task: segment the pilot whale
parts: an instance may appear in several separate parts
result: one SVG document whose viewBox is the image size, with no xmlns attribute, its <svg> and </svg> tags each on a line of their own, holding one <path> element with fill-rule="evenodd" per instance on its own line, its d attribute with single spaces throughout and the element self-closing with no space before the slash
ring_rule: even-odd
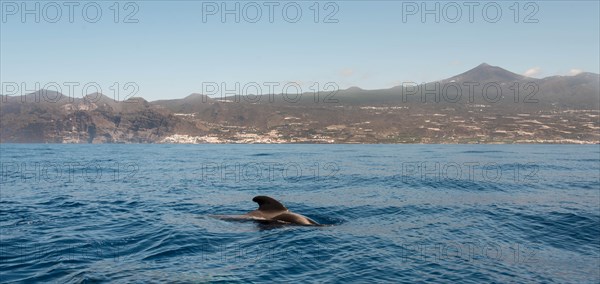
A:
<svg viewBox="0 0 600 284">
<path fill-rule="evenodd" d="M 313 220 L 307 217 L 290 211 L 281 203 L 273 198 L 266 196 L 256 196 L 251 200 L 259 204 L 259 208 L 243 215 L 218 215 L 213 217 L 215 217 L 227 220 L 252 220 L 265 223 L 294 224 L 294 225 L 319 226 L 320 224 Z"/>
</svg>

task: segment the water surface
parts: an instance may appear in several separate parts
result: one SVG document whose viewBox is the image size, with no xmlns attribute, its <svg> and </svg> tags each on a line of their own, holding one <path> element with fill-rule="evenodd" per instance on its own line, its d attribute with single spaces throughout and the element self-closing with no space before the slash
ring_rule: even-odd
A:
<svg viewBox="0 0 600 284">
<path fill-rule="evenodd" d="M 286 282 L 309 280 L 324 282 L 446 282 L 450 283 L 509 282 L 549 282 L 598 283 L 600 279 L 600 146 L 546 145 L 44 145 L 24 145 L 2 144 L 1 148 L 0 235 L 0 282 L 32 281 L 61 283 L 102 282 L 261 282 L 271 279 Z M 251 200 L 256 195 L 269 195 L 281 201 L 290 209 L 331 227 L 266 227 L 250 222 L 233 222 L 211 218 L 211 214 L 241 214 L 257 208 Z"/>
</svg>

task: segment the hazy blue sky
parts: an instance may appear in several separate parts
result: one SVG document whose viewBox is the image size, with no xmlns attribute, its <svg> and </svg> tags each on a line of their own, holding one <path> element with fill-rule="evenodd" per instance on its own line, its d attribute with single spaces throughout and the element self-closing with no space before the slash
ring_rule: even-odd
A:
<svg viewBox="0 0 600 284">
<path fill-rule="evenodd" d="M 473 24 L 469 20 L 469 7 L 462 2 L 457 2 L 462 15 L 452 24 L 457 8 L 445 2 L 425 2 L 429 9 L 440 3 L 440 22 L 436 23 L 432 14 L 421 22 L 421 2 L 381 1 L 354 1 L 317 3 L 320 11 L 317 24 L 314 20 L 314 1 L 296 1 L 303 14 L 295 24 L 282 17 L 284 1 L 274 8 L 273 24 L 269 20 L 269 3 L 258 2 L 242 8 L 250 2 L 227 2 L 229 9 L 240 3 L 240 22 L 236 23 L 233 15 L 228 15 L 224 24 L 221 20 L 221 1 L 213 2 L 187 1 L 156 1 L 120 2 L 118 10 L 113 1 L 97 2 L 103 14 L 96 23 L 94 6 L 87 6 L 87 18 L 81 15 L 85 1 L 73 7 L 73 18 L 69 19 L 69 7 L 60 1 L 61 15 L 56 17 L 57 8 L 45 2 L 27 2 L 27 8 L 35 10 L 35 3 L 39 3 L 40 22 L 36 23 L 34 14 L 22 15 L 21 1 L 2 1 L 1 44 L 1 82 L 25 82 L 28 89 L 34 89 L 36 83 L 97 82 L 107 94 L 113 82 L 135 82 L 139 87 L 138 95 L 151 100 L 183 97 L 195 92 L 202 92 L 202 82 L 224 82 L 233 89 L 234 82 L 300 82 L 305 92 L 313 82 L 335 82 L 342 88 L 357 86 L 367 89 L 389 88 L 404 81 L 424 82 L 446 78 L 465 71 L 483 62 L 502 67 L 514 72 L 539 77 L 570 74 L 579 70 L 599 73 L 600 27 L 598 1 L 563 1 L 519 3 L 518 24 L 514 20 L 515 2 L 497 2 L 503 15 L 494 24 L 495 8 L 488 5 L 488 20 L 482 16 L 484 1 L 474 8 Z M 256 6 L 261 7 L 262 17 L 256 24 L 248 22 L 255 16 Z M 338 8 L 333 17 L 339 23 L 323 23 L 325 16 L 333 11 Z M 134 17 L 139 23 L 122 23 L 137 6 Z M 204 15 L 214 4 L 219 8 L 215 15 Z M 292 20 L 295 16 L 294 6 L 288 6 L 287 14 Z M 415 15 L 405 15 L 414 4 L 419 8 Z M 539 23 L 523 23 L 529 13 L 535 13 L 528 19 Z M 119 11 L 118 23 L 114 22 L 115 10 Z M 76 94 L 82 90 L 75 87 Z"/>
</svg>

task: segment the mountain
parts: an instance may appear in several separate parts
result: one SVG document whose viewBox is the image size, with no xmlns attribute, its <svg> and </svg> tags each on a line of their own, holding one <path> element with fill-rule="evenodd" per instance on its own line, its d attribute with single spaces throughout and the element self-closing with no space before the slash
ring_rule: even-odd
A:
<svg viewBox="0 0 600 284">
<path fill-rule="evenodd" d="M 574 76 L 554 76 L 541 79 L 535 82 L 539 85 L 539 93 L 543 95 L 545 100 L 554 105 L 562 108 L 583 109 L 600 109 L 599 93 L 600 77 L 598 74 L 588 73 L 581 73 Z"/>
<path fill-rule="evenodd" d="M 153 104 L 159 106 L 161 106 L 175 113 L 191 113 L 200 111 L 204 110 L 212 104 L 216 102 L 216 100 L 205 95 L 194 93 L 182 99 L 162 100 L 154 101 Z"/>
<path fill-rule="evenodd" d="M 526 80 L 537 80 L 532 78 L 526 77 L 506 70 L 502 68 L 496 66 L 492 66 L 486 63 L 482 63 L 476 67 L 463 73 L 441 81 L 442 83 L 457 82 L 480 82 L 478 83 L 487 82 L 512 82 Z"/>
<path fill-rule="evenodd" d="M 298 100 L 291 100 L 280 94 L 264 95 L 257 101 L 229 97 L 219 100 L 195 93 L 181 99 L 162 100 L 149 102 L 141 98 L 131 98 L 125 101 L 118 101 L 98 93 L 90 94 L 83 98 L 69 98 L 57 92 L 42 90 L 22 96 L 0 96 L 0 142 L 85 143 L 201 143 L 205 142 L 246 143 L 251 142 L 272 143 L 330 143 L 523 143 L 538 142 L 561 143 L 597 143 L 600 139 L 600 74 L 582 73 L 575 76 L 555 76 L 538 79 L 522 76 L 501 68 L 484 63 L 459 75 L 433 82 L 400 86 L 387 89 L 369 90 L 353 87 L 335 92 L 303 93 Z"/>
<path fill-rule="evenodd" d="M 0 112 L 1 124 L 0 141 L 22 143 L 30 142 L 71 143 L 107 143 L 134 142 L 139 143 L 154 142 L 156 138 L 184 128 L 188 125 L 173 116 L 170 112 L 155 108 L 142 98 L 131 98 L 125 101 L 117 102 L 112 99 L 101 94 L 94 93 L 82 98 L 69 98 L 59 93 L 43 90 L 34 93 L 28 94 L 22 98 L 6 96 L 1 96 Z"/>
</svg>

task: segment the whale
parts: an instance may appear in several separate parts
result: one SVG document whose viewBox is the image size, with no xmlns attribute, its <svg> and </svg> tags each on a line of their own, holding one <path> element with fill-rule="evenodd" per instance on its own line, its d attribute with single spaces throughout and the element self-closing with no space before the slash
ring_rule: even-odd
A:
<svg viewBox="0 0 600 284">
<path fill-rule="evenodd" d="M 297 213 L 292 212 L 281 203 L 272 197 L 266 196 L 255 196 L 251 201 L 258 203 L 258 209 L 252 211 L 242 215 L 214 215 L 214 217 L 226 220 L 249 220 L 271 224 L 285 224 L 309 226 L 318 226 L 322 225 L 307 217 Z"/>
</svg>

